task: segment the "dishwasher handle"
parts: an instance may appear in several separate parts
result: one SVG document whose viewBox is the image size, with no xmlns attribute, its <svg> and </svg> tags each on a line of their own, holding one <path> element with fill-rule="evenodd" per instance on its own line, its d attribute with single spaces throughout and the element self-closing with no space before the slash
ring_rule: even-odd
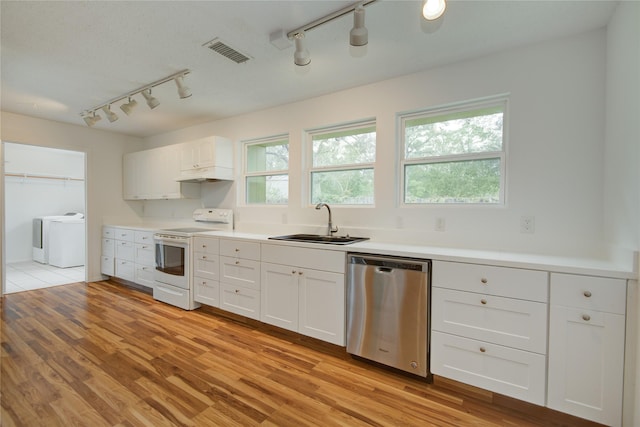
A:
<svg viewBox="0 0 640 427">
<path fill-rule="evenodd" d="M 423 260 L 404 258 L 400 258 L 380 256 L 366 256 L 349 254 L 347 260 L 348 264 L 355 264 L 369 266 L 377 266 L 379 272 L 390 272 L 394 269 L 408 270 L 425 272 L 429 272 L 430 260 Z"/>
</svg>

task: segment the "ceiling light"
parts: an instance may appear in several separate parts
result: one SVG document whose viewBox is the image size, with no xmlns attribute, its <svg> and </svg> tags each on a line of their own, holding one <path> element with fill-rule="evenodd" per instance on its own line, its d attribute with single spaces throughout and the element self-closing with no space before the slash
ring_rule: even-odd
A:
<svg viewBox="0 0 640 427">
<path fill-rule="evenodd" d="M 350 32 L 350 44 L 353 46 L 362 46 L 367 45 L 368 41 L 368 31 L 365 25 L 365 10 L 362 5 L 358 5 L 354 11 L 354 25 Z"/>
<path fill-rule="evenodd" d="M 424 18 L 428 20 L 435 20 L 442 16 L 446 8 L 446 0 L 424 0 L 423 5 L 422 13 Z"/>
<path fill-rule="evenodd" d="M 131 97 L 128 97 L 128 102 L 120 106 L 121 110 L 127 115 L 130 115 L 132 111 L 137 105 L 137 101 Z"/>
<path fill-rule="evenodd" d="M 108 119 L 111 123 L 117 120 L 118 120 L 118 118 L 117 114 L 116 114 L 110 110 L 110 105 L 106 105 L 102 107 L 102 110 L 105 114 Z"/>
<path fill-rule="evenodd" d="M 89 116 L 88 113 L 83 118 L 87 125 L 90 127 L 94 126 L 97 122 L 101 120 L 101 116 L 97 115 L 96 114 L 94 110 Z"/>
<path fill-rule="evenodd" d="M 309 52 L 306 48 L 304 43 L 305 33 L 303 32 L 299 32 L 294 35 L 294 39 L 296 48 L 294 55 L 294 64 L 300 66 L 304 66 L 308 65 L 311 61 Z"/>
<path fill-rule="evenodd" d="M 179 76 L 174 79 L 174 80 L 177 86 L 178 90 L 179 97 L 182 99 L 187 98 L 192 96 L 192 94 L 190 88 L 184 85 L 183 76 Z"/>
<path fill-rule="evenodd" d="M 159 105 L 160 103 L 157 98 L 153 97 L 151 94 L 151 89 L 146 89 L 142 91 L 141 92 L 141 93 L 144 97 L 150 109 L 153 109 Z"/>
</svg>

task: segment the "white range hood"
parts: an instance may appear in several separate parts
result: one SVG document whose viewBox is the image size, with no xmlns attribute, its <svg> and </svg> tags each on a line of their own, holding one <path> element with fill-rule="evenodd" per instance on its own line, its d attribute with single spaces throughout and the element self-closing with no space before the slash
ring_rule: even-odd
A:
<svg viewBox="0 0 640 427">
<path fill-rule="evenodd" d="M 181 171 L 180 176 L 176 178 L 176 181 L 181 182 L 194 182 L 215 181 L 219 181 L 223 180 L 228 181 L 233 181 L 233 169 L 229 168 L 214 166 L 204 168 L 185 170 Z"/>
</svg>

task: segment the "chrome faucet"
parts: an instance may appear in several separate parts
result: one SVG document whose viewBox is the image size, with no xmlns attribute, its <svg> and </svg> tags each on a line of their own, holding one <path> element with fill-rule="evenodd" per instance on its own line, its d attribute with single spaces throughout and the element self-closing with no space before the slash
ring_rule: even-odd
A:
<svg viewBox="0 0 640 427">
<path fill-rule="evenodd" d="M 320 203 L 315 206 L 315 210 L 320 210 L 323 206 L 327 208 L 328 212 L 328 221 L 327 232 L 327 236 L 332 236 L 332 234 L 338 231 L 338 227 L 333 227 L 332 222 L 332 217 L 331 210 L 328 204 L 324 203 Z"/>
</svg>

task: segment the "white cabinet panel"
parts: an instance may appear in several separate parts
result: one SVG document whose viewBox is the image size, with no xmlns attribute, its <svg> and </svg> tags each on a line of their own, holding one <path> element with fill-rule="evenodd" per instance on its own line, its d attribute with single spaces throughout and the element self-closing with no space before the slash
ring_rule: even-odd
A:
<svg viewBox="0 0 640 427">
<path fill-rule="evenodd" d="M 198 277 L 194 277 L 194 301 L 202 303 L 214 307 L 220 307 L 220 286 L 218 281 Z"/>
<path fill-rule="evenodd" d="M 262 263 L 261 270 L 261 321 L 286 329 L 298 332 L 298 319 L 299 315 L 298 310 L 299 287 L 298 280 L 299 272 L 293 267 L 282 265 L 266 263 Z"/>
<path fill-rule="evenodd" d="M 308 248 L 304 248 L 292 246 L 267 244 L 262 244 L 262 261 L 278 264 L 294 265 L 303 268 L 308 268 L 321 271 L 327 271 L 345 274 L 346 265 L 344 252 L 338 251 Z"/>
<path fill-rule="evenodd" d="M 198 252 L 194 254 L 194 277 L 204 278 L 211 280 L 219 280 L 220 275 L 219 272 L 219 259 L 218 255 L 214 255 L 210 254 Z"/>
<path fill-rule="evenodd" d="M 110 276 L 114 276 L 115 274 L 115 267 L 114 258 L 110 256 L 104 256 L 104 254 L 101 258 L 101 273 Z"/>
<path fill-rule="evenodd" d="M 135 281 L 135 264 L 133 261 L 129 261 L 122 259 L 117 259 L 116 257 L 115 264 L 115 275 L 116 277 L 131 281 Z"/>
<path fill-rule="evenodd" d="M 154 266 L 135 264 L 135 270 L 134 279 L 135 283 L 136 283 L 149 288 L 153 288 L 155 284 L 154 275 Z"/>
<path fill-rule="evenodd" d="M 223 255 L 227 257 L 232 257 L 258 261 L 261 259 L 261 251 L 259 243 L 242 241 L 240 240 L 234 240 L 220 239 L 220 255 Z"/>
<path fill-rule="evenodd" d="M 551 304 L 582 308 L 620 314 L 624 314 L 626 310 L 626 280 L 617 279 L 554 273 L 552 276 L 553 280 L 553 285 L 551 289 Z"/>
<path fill-rule="evenodd" d="M 219 254 L 219 239 L 215 238 L 203 237 L 197 236 L 193 238 L 193 248 L 194 252 L 207 254 L 210 255 L 215 255 Z"/>
<path fill-rule="evenodd" d="M 136 243 L 134 246 L 134 262 L 141 265 L 146 266 L 155 267 L 155 247 L 152 243 L 146 244 L 142 244 Z"/>
<path fill-rule="evenodd" d="M 237 286 L 241 286 L 256 290 L 260 290 L 260 263 L 257 261 L 247 259 L 235 258 L 224 256 L 220 256 L 220 281 Z"/>
<path fill-rule="evenodd" d="M 115 242 L 113 239 L 109 238 L 103 238 L 102 241 L 102 255 L 105 256 L 114 257 L 115 255 Z"/>
<path fill-rule="evenodd" d="M 299 301 L 299 333 L 342 346 L 345 346 L 345 330 L 346 326 L 345 319 L 345 275 L 337 273 L 305 269 L 299 277 L 300 282 Z"/>
<path fill-rule="evenodd" d="M 252 319 L 259 320 L 260 318 L 260 291 L 239 286 L 235 286 L 224 283 L 220 283 L 220 308 Z"/>
<path fill-rule="evenodd" d="M 115 254 L 116 258 L 129 261 L 134 262 L 135 258 L 134 244 L 130 241 L 119 241 L 121 240 L 115 242 Z"/>
</svg>

